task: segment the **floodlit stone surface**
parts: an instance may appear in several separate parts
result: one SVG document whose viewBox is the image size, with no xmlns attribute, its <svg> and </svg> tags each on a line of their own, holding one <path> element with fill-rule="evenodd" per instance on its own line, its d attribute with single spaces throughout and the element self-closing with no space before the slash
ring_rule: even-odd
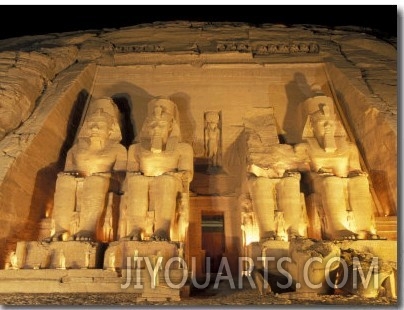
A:
<svg viewBox="0 0 404 310">
<path fill-rule="evenodd" d="M 31 284 L 41 279 L 34 292 L 118 292 L 126 272 L 126 259 L 136 255 L 167 260 L 179 256 L 184 258 L 190 272 L 198 278 L 206 276 L 207 257 L 212 256 L 221 263 L 211 261 L 212 272 L 231 272 L 234 276 L 247 271 L 238 263 L 238 257 L 247 256 L 255 263 L 254 276 L 264 296 L 262 274 L 280 275 L 275 262 L 263 263 L 258 257 L 291 258 L 289 270 L 296 292 L 282 291 L 284 298 L 300 298 L 329 290 L 324 287 L 314 289 L 303 282 L 302 268 L 309 258 L 307 248 L 315 248 L 312 257 L 350 262 L 349 253 L 355 253 L 366 264 L 375 256 L 382 258 L 379 284 L 373 289 L 345 287 L 345 291 L 362 297 L 397 296 L 397 51 L 395 46 L 364 33 L 305 26 L 264 25 L 256 27 L 240 23 L 167 22 L 130 27 L 16 38 L 0 41 L 0 151 L 0 199 L 1 222 L 0 264 L 7 270 L 0 270 L 0 286 L 3 292 L 28 292 Z M 159 282 L 156 290 L 128 290 L 136 295 L 136 302 L 179 300 L 180 288 L 168 288 L 162 278 L 156 276 L 149 281 Z M 311 281 L 324 284 L 324 275 L 315 274 L 317 266 L 308 266 Z M 96 127 L 106 134 L 105 140 L 83 132 Z M 336 286 L 343 273 L 332 266 L 332 280 Z M 180 264 L 173 264 L 171 272 L 176 280 L 181 279 Z M 93 108 L 99 98 L 111 98 L 99 109 Z M 105 119 L 112 119 L 113 128 L 105 126 Z M 96 239 L 96 248 L 86 246 Z M 94 151 L 93 142 L 101 147 Z"/>
<path fill-rule="evenodd" d="M 113 192 L 109 193 L 111 186 L 111 177 L 113 172 L 121 172 L 126 169 L 127 157 L 127 149 L 119 143 L 122 138 L 119 122 L 120 122 L 117 108 L 110 98 L 100 98 L 92 101 L 89 105 L 87 115 L 83 123 L 73 147 L 68 151 L 64 171 L 58 174 L 55 190 L 54 205 L 52 212 L 52 217 L 55 223 L 55 233 L 51 238 L 55 240 L 67 240 L 71 237 L 75 240 L 83 240 L 100 241 L 105 239 L 101 232 L 106 215 L 105 208 L 111 213 L 112 203 L 106 204 L 109 195 L 113 196 Z M 107 224 L 110 222 L 107 217 Z"/>
<path fill-rule="evenodd" d="M 181 142 L 181 131 L 179 125 L 180 117 L 175 103 L 165 98 L 158 98 L 151 101 L 148 105 L 148 115 L 143 124 L 139 137 L 139 143 L 131 145 L 128 150 L 127 174 L 123 188 L 124 194 L 120 211 L 120 237 L 128 237 L 134 240 L 167 240 L 184 241 L 178 239 L 179 235 L 184 236 L 186 232 L 178 232 L 178 226 L 186 227 L 189 218 L 182 218 L 188 214 L 189 202 L 189 184 L 193 177 L 193 150 L 189 144 Z M 181 216 L 177 219 L 176 213 L 179 208 L 183 209 Z"/>
</svg>

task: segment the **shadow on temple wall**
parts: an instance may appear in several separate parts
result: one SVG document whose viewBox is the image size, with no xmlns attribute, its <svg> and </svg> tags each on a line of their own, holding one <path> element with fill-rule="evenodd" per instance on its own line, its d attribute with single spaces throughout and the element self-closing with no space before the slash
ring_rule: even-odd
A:
<svg viewBox="0 0 404 310">
<path fill-rule="evenodd" d="M 39 232 L 39 224 L 41 219 L 51 215 L 53 204 L 53 198 L 56 184 L 57 174 L 64 169 L 65 161 L 68 150 L 72 147 L 89 94 L 86 90 L 82 90 L 77 96 L 72 108 L 68 121 L 64 140 L 59 153 L 58 160 L 41 169 L 37 172 L 28 215 L 25 221 L 24 229 L 15 231 L 9 236 L 5 242 L 5 249 L 0 258 L 0 266 L 4 266 L 7 253 L 15 249 L 16 242 L 22 240 L 37 240 Z"/>
<path fill-rule="evenodd" d="M 295 144 L 301 142 L 301 137 L 303 130 L 304 126 L 304 122 L 302 114 L 301 103 L 305 100 L 311 96 L 310 86 L 307 81 L 306 76 L 300 72 L 296 72 L 294 75 L 294 79 L 285 85 L 285 90 L 288 100 L 287 104 L 287 108 L 283 122 L 283 129 L 285 134 L 282 138 L 289 144 Z"/>
<path fill-rule="evenodd" d="M 390 216 L 397 215 L 397 212 L 393 198 L 393 193 L 388 181 L 388 175 L 386 171 L 380 170 L 370 170 L 369 175 L 372 181 L 372 184 L 383 210 L 382 210 L 384 214 L 379 215 L 382 216 Z"/>
<path fill-rule="evenodd" d="M 122 115 L 122 127 L 130 131 L 124 134 L 123 135 L 122 144 L 126 147 L 135 142 L 137 136 L 140 132 L 142 127 L 141 127 L 147 115 L 147 104 L 152 98 L 161 95 L 159 94 L 154 94 L 152 95 L 142 88 L 131 83 L 125 82 L 117 84 L 113 84 L 104 90 L 105 95 L 111 97 L 117 105 Z M 132 142 L 128 140 L 133 136 Z M 122 133 L 125 131 L 121 128 Z M 128 115 L 123 113 L 131 113 Z M 132 129 L 128 128 L 132 125 Z"/>
<path fill-rule="evenodd" d="M 147 105 L 153 98 L 161 96 L 166 96 L 176 103 L 180 116 L 180 125 L 183 141 L 192 144 L 194 137 L 195 127 L 195 121 L 192 116 L 190 107 L 191 105 L 191 101 L 188 94 L 181 92 L 169 95 L 158 93 L 150 94 L 144 89 L 134 84 L 126 82 L 112 85 L 103 91 L 104 94 L 111 97 L 117 105 L 122 115 L 122 129 L 123 137 L 122 144 L 127 147 L 134 142 L 132 138 L 131 144 L 129 141 L 132 137 L 136 140 L 136 136 L 140 133 L 143 123 L 147 116 Z"/>
<path fill-rule="evenodd" d="M 180 126 L 182 141 L 193 145 L 196 125 L 195 119 L 193 117 L 191 111 L 191 97 L 187 94 L 182 92 L 178 92 L 169 96 L 169 97 L 177 106 L 180 118 Z"/>
<path fill-rule="evenodd" d="M 131 117 L 132 113 L 131 112 L 133 104 L 130 96 L 126 93 L 117 93 L 112 96 L 112 98 L 119 110 L 121 119 L 120 119 L 122 139 L 120 143 L 128 149 L 131 144 L 133 143 L 134 139 L 137 134 L 136 127 L 136 123 L 132 122 Z"/>
</svg>

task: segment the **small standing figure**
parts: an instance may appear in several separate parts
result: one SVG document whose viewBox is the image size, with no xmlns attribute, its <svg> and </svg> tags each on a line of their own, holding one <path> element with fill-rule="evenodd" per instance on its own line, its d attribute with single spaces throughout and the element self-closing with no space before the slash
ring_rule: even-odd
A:
<svg viewBox="0 0 404 310">
<path fill-rule="evenodd" d="M 88 269 L 90 264 L 90 251 L 88 248 L 85 253 L 85 269 Z"/>
<path fill-rule="evenodd" d="M 218 112 L 205 112 L 205 128 L 204 132 L 205 138 L 205 155 L 209 158 L 211 167 L 218 167 L 218 160 L 220 141 L 220 137 L 221 131 L 219 121 L 220 123 L 220 116 Z"/>
<path fill-rule="evenodd" d="M 115 271 L 115 253 L 113 252 L 112 251 L 109 255 L 108 268 L 109 270 L 114 271 Z"/>
<path fill-rule="evenodd" d="M 113 194 L 112 192 L 108 194 L 108 203 L 106 208 L 106 212 L 104 220 L 103 229 L 103 234 L 104 234 L 103 238 L 105 242 L 108 242 L 113 241 L 113 219 L 112 210 L 113 198 Z"/>
<path fill-rule="evenodd" d="M 244 214 L 242 214 L 242 222 L 241 229 L 243 232 L 243 244 L 244 246 L 248 246 L 252 241 L 254 237 L 254 223 L 253 219 L 252 212 L 244 212 Z"/>
<path fill-rule="evenodd" d="M 70 225 L 70 233 L 73 237 L 79 230 L 80 222 L 80 216 L 79 212 L 74 212 L 71 218 Z"/>
<path fill-rule="evenodd" d="M 288 235 L 286 231 L 285 226 L 284 213 L 281 211 L 275 211 L 275 216 L 276 234 L 276 239 L 284 241 L 288 241 Z"/>
<path fill-rule="evenodd" d="M 149 240 L 151 239 L 149 238 L 153 235 L 154 231 L 155 216 L 155 212 L 153 211 L 148 211 L 146 217 L 146 224 L 144 232 L 144 236 L 140 239 Z"/>
<path fill-rule="evenodd" d="M 178 249 L 178 256 L 179 260 L 178 269 L 183 269 L 184 267 L 184 243 L 182 242 L 180 242 L 180 245 Z"/>
<path fill-rule="evenodd" d="M 189 200 L 188 193 L 183 193 L 183 196 L 180 202 L 180 204 L 178 212 L 178 238 L 181 243 L 185 242 L 187 232 L 189 224 Z"/>
<path fill-rule="evenodd" d="M 159 266 L 159 270 L 162 270 L 163 268 L 163 260 L 164 258 L 161 251 L 159 250 L 156 255 L 157 255 L 157 259 L 156 264 L 161 256 L 161 264 Z"/>
<path fill-rule="evenodd" d="M 62 270 L 66 269 L 66 260 L 63 249 L 61 249 L 59 255 L 59 264 L 57 269 L 64 269 Z"/>
<path fill-rule="evenodd" d="M 139 252 L 138 249 L 135 249 L 134 252 L 134 266 L 135 270 L 136 268 L 140 268 Z"/>
<path fill-rule="evenodd" d="M 19 269 L 18 264 L 18 259 L 15 251 L 13 251 L 10 255 L 11 270 L 12 269 Z"/>
</svg>

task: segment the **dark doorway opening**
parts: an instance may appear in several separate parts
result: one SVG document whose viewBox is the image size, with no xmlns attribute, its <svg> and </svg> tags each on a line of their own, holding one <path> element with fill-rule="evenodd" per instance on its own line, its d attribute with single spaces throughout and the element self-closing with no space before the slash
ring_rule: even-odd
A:
<svg viewBox="0 0 404 310">
<path fill-rule="evenodd" d="M 224 218 L 223 212 L 220 214 L 208 214 L 202 215 L 202 249 L 205 250 L 205 257 L 210 259 L 205 259 L 205 272 L 216 273 L 218 272 L 222 257 L 225 250 Z"/>
</svg>

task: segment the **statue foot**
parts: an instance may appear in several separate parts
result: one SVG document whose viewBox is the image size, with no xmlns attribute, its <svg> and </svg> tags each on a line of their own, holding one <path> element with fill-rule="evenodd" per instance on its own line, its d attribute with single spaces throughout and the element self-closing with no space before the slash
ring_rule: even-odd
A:
<svg viewBox="0 0 404 310">
<path fill-rule="evenodd" d="M 261 242 L 264 242 L 270 240 L 276 240 L 277 237 L 276 232 L 272 231 L 268 231 L 270 232 L 266 232 L 260 239 Z"/>
<path fill-rule="evenodd" d="M 135 241 L 141 241 L 142 240 L 140 236 L 139 235 L 135 235 L 131 237 L 130 240 Z"/>
<path fill-rule="evenodd" d="M 380 236 L 374 233 L 372 233 L 369 231 L 359 231 L 358 234 L 357 239 L 360 240 L 386 240 L 387 238 L 380 237 Z"/>
<path fill-rule="evenodd" d="M 150 240 L 157 241 L 170 241 L 170 239 L 167 234 L 166 232 L 161 230 L 162 231 L 156 231 L 150 238 Z"/>
<path fill-rule="evenodd" d="M 336 233 L 336 238 L 334 239 L 345 240 L 357 240 L 359 235 L 349 230 L 341 230 Z"/>
<path fill-rule="evenodd" d="M 61 231 L 63 232 L 58 232 L 53 235 L 53 236 L 49 238 L 45 238 L 44 241 L 46 240 L 55 241 L 67 241 L 69 239 L 70 235 L 68 231 Z"/>
<path fill-rule="evenodd" d="M 376 234 L 371 234 L 369 239 L 374 240 L 387 240 L 387 239 L 386 237 L 382 237 Z"/>
<path fill-rule="evenodd" d="M 306 237 L 296 234 L 290 234 L 288 237 L 289 240 L 293 239 L 298 240 L 306 239 L 304 238 Z"/>
<path fill-rule="evenodd" d="M 80 231 L 74 236 L 76 241 L 93 241 L 95 240 L 94 235 L 94 233 L 89 231 Z"/>
</svg>

